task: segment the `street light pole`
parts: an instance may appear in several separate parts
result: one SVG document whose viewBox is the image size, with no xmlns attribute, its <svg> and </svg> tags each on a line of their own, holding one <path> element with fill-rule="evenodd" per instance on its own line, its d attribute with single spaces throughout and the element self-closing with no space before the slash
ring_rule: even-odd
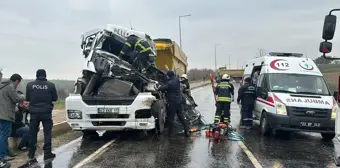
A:
<svg viewBox="0 0 340 168">
<path fill-rule="evenodd" d="M 220 47 L 220 44 L 215 44 L 214 49 L 214 56 L 215 60 L 214 58 L 215 62 L 215 70 L 217 70 L 217 57 L 216 50 L 219 45 Z"/>
<path fill-rule="evenodd" d="M 192 15 L 190 14 L 186 15 L 183 15 L 179 16 L 179 29 L 180 43 L 180 47 L 182 50 L 182 44 L 181 31 L 181 18 L 186 17 L 188 17 Z"/>
<path fill-rule="evenodd" d="M 231 69 L 230 57 L 230 53 L 228 57 L 229 61 L 228 60 L 229 63 L 229 69 Z"/>
</svg>

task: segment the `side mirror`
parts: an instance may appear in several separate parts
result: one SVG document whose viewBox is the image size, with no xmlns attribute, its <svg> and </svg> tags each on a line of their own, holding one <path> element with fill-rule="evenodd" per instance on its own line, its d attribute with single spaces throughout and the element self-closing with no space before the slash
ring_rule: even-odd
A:
<svg viewBox="0 0 340 168">
<path fill-rule="evenodd" d="M 333 98 L 338 102 L 338 92 L 336 90 L 333 94 Z"/>
<path fill-rule="evenodd" d="M 325 41 L 320 43 L 319 52 L 326 54 L 326 53 L 330 53 L 332 50 L 332 43 L 331 42 L 327 42 Z"/>
<path fill-rule="evenodd" d="M 85 44 L 85 39 L 83 35 L 81 37 L 81 49 L 83 49 L 83 47 Z"/>
<path fill-rule="evenodd" d="M 325 18 L 324 22 L 322 38 L 325 40 L 332 40 L 334 36 L 336 25 L 336 20 L 338 18 L 334 15 L 326 15 Z"/>
<path fill-rule="evenodd" d="M 266 100 L 268 97 L 268 90 L 267 89 L 262 87 L 258 87 L 257 94 L 257 96 L 260 96 L 261 98 Z"/>
</svg>

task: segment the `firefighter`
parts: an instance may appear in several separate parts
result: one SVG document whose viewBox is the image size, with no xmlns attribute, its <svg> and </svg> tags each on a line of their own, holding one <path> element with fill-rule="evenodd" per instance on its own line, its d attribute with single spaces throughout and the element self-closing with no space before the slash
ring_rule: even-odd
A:
<svg viewBox="0 0 340 168">
<path fill-rule="evenodd" d="M 185 86 L 183 92 L 186 96 L 187 95 L 188 98 L 191 103 L 196 107 L 197 107 L 197 105 L 194 100 L 192 96 L 191 95 L 190 89 L 190 85 L 186 74 L 182 74 L 184 75 L 181 75 L 180 79 L 181 83 Z"/>
<path fill-rule="evenodd" d="M 234 94 L 234 87 L 230 82 L 230 77 L 228 74 L 224 74 L 221 79 L 221 82 L 216 86 L 215 91 L 216 96 L 217 96 L 215 120 L 215 123 L 220 122 L 226 123 L 230 123 L 230 105 L 233 100 Z M 222 116 L 222 111 L 224 111 L 223 115 Z"/>
<path fill-rule="evenodd" d="M 150 44 L 146 41 L 140 38 L 133 34 L 131 34 L 127 39 L 127 40 L 122 49 L 119 55 L 120 58 L 128 62 L 141 72 L 145 73 L 146 69 L 150 66 L 155 66 L 155 52 L 152 48 Z"/>
<path fill-rule="evenodd" d="M 255 88 L 251 83 L 252 78 L 248 77 L 244 80 L 245 82 L 245 83 L 240 89 L 239 87 L 238 94 L 237 102 L 239 105 L 241 101 L 241 125 L 245 124 L 243 125 L 248 129 L 250 129 L 252 126 L 252 119 L 253 115 L 252 112 L 253 110 L 256 97 L 256 93 Z"/>
</svg>

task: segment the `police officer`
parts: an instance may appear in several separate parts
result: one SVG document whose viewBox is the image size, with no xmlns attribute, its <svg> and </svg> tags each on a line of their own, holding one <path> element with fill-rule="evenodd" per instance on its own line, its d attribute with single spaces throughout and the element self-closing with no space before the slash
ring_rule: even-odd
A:
<svg viewBox="0 0 340 168">
<path fill-rule="evenodd" d="M 44 160 L 50 159 L 55 157 L 55 154 L 51 152 L 51 137 L 51 133 L 53 125 L 52 116 L 52 112 L 54 105 L 58 98 L 58 97 L 55 85 L 46 79 L 46 72 L 43 68 L 36 71 L 36 80 L 31 82 L 27 84 L 26 91 L 26 98 L 29 103 L 30 117 L 29 133 L 30 137 L 29 146 L 29 151 L 28 156 L 31 161 L 35 160 L 35 155 L 37 139 L 37 135 L 39 128 L 40 122 L 42 122 L 44 134 L 44 148 L 43 146 L 44 154 Z"/>
<path fill-rule="evenodd" d="M 241 124 L 239 125 L 243 125 L 246 126 L 247 129 L 250 129 L 252 126 L 252 120 L 253 114 L 252 112 L 253 110 L 256 97 L 256 93 L 255 88 L 251 83 L 252 79 L 249 77 L 248 76 L 245 80 L 245 84 L 241 87 L 239 88 L 238 93 L 237 103 L 240 104 L 241 101 Z"/>
<path fill-rule="evenodd" d="M 221 82 L 217 85 L 215 89 L 215 93 L 217 97 L 216 107 L 215 122 L 215 123 L 219 122 L 230 123 L 230 105 L 233 99 L 234 93 L 234 87 L 230 82 L 230 77 L 228 74 L 224 74 L 221 79 Z M 222 111 L 224 111 L 224 113 L 222 116 Z"/>
<path fill-rule="evenodd" d="M 133 34 L 131 34 L 127 39 L 127 40 L 122 49 L 119 55 L 120 58 L 128 62 L 134 66 L 139 70 L 142 72 L 151 65 L 151 66 L 155 66 L 155 53 L 148 42 L 140 38 Z"/>
<path fill-rule="evenodd" d="M 169 80 L 167 84 L 159 87 L 158 90 L 161 91 L 166 91 L 167 93 L 167 105 L 168 131 L 168 135 L 172 137 L 173 131 L 173 126 L 174 120 L 176 113 L 184 128 L 185 134 L 185 136 L 189 137 L 190 136 L 189 127 L 185 117 L 184 116 L 181 110 L 181 104 L 183 100 L 183 99 L 180 87 L 180 82 L 173 71 L 169 70 L 167 73 Z"/>
</svg>

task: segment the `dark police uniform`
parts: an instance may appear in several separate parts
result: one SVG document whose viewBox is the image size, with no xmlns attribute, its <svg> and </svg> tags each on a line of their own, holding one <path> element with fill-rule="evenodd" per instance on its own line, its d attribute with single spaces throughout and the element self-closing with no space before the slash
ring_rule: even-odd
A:
<svg viewBox="0 0 340 168">
<path fill-rule="evenodd" d="M 215 122 L 223 122 L 225 123 L 230 122 L 230 105 L 232 101 L 232 95 L 234 95 L 234 87 L 231 83 L 224 81 L 220 81 L 222 82 L 218 84 L 215 89 L 215 93 L 217 97 L 216 107 Z M 222 111 L 224 111 L 224 113 L 222 116 Z"/>
<path fill-rule="evenodd" d="M 53 102 L 57 101 L 58 98 L 56 88 L 54 84 L 46 80 L 46 74 L 45 70 L 37 70 L 37 79 L 34 81 L 27 84 L 26 91 L 26 98 L 29 102 L 30 118 L 30 129 L 29 127 L 30 134 L 29 153 L 28 155 L 30 159 L 33 159 L 36 150 L 37 136 L 39 129 L 40 122 L 42 122 L 44 134 L 44 158 L 48 157 L 55 154 L 51 154 L 51 133 L 53 125 L 52 116 L 52 111 L 54 106 Z"/>
<path fill-rule="evenodd" d="M 241 100 L 242 109 L 241 107 L 241 116 L 242 122 L 241 120 L 241 125 L 243 124 L 246 126 L 252 126 L 252 122 L 254 105 L 256 97 L 256 93 L 255 86 L 247 82 L 238 90 L 238 96 L 237 100 L 238 104 Z M 248 80 L 251 81 L 250 77 Z"/>
<path fill-rule="evenodd" d="M 132 36 L 129 36 L 120 53 L 119 57 L 133 65 L 138 69 L 141 71 L 151 65 L 154 65 L 155 61 L 155 54 L 154 54 L 150 45 L 148 42 L 134 35 L 130 35 Z"/>
<path fill-rule="evenodd" d="M 169 136 L 171 136 L 173 132 L 173 125 L 176 113 L 183 126 L 185 131 L 185 135 L 189 137 L 189 127 L 185 117 L 181 110 L 181 104 L 183 100 L 180 83 L 179 79 L 176 77 L 174 72 L 172 71 L 168 71 L 169 80 L 167 84 L 162 86 L 157 90 L 162 91 L 166 91 L 167 93 L 167 108 L 168 128 L 168 132 Z"/>
</svg>

